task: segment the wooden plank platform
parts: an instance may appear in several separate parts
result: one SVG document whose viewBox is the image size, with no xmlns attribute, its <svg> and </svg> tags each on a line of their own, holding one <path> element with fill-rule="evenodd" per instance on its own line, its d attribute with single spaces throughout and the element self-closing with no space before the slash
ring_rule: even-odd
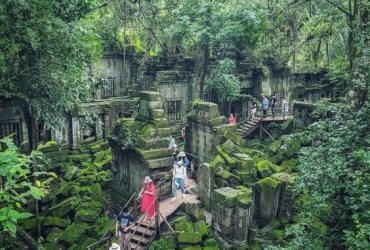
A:
<svg viewBox="0 0 370 250">
<path fill-rule="evenodd" d="M 167 219 L 170 216 L 185 202 L 196 202 L 198 198 L 197 192 L 198 188 L 198 186 L 196 181 L 197 180 L 188 178 L 186 192 L 186 197 L 182 198 L 181 188 L 177 190 L 177 199 L 173 201 L 172 202 L 172 197 L 170 197 L 164 200 L 159 202 L 159 210 L 163 216 Z M 152 227 L 156 225 L 154 225 L 155 223 L 153 219 L 150 223 L 144 219 L 142 223 L 142 224 L 146 225 L 150 225 Z M 159 224 L 163 223 L 164 221 L 162 217 L 160 215 L 159 220 Z M 143 217 L 143 215 L 142 215 L 137 219 L 137 223 L 141 221 Z"/>
</svg>

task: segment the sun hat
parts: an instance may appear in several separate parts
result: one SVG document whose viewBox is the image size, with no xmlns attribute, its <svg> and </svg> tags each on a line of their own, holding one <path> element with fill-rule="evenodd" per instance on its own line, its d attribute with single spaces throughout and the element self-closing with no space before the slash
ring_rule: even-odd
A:
<svg viewBox="0 0 370 250">
<path fill-rule="evenodd" d="M 116 243 L 113 243 L 111 247 L 110 246 L 109 250 L 120 250 L 120 246 Z"/>
<path fill-rule="evenodd" d="M 180 152 L 178 156 L 186 156 L 185 152 L 181 151 L 183 152 Z"/>
<path fill-rule="evenodd" d="M 144 183 L 151 183 L 152 181 L 152 179 L 148 176 L 146 176 L 144 180 Z"/>
<path fill-rule="evenodd" d="M 177 145 L 175 144 L 173 144 L 172 147 L 177 147 Z"/>
<path fill-rule="evenodd" d="M 176 164 L 179 166 L 183 165 L 182 161 L 178 161 Z"/>
</svg>

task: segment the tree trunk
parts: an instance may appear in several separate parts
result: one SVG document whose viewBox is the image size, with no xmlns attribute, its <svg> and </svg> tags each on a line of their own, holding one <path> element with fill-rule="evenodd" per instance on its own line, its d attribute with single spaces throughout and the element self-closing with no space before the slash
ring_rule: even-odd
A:
<svg viewBox="0 0 370 250">
<path fill-rule="evenodd" d="M 207 73 L 208 64 L 209 58 L 209 48 L 208 44 L 206 44 L 202 46 L 203 48 L 203 62 L 201 70 L 200 83 L 199 87 L 200 85 L 199 97 L 202 101 L 203 100 L 204 86 L 205 77 Z"/>
<path fill-rule="evenodd" d="M 28 140 L 29 144 L 29 151 L 31 152 L 32 150 L 37 148 L 37 145 L 39 141 L 38 138 L 38 126 L 37 119 L 35 113 L 30 105 L 26 104 L 23 108 L 23 115 L 24 115 L 27 127 Z"/>
</svg>

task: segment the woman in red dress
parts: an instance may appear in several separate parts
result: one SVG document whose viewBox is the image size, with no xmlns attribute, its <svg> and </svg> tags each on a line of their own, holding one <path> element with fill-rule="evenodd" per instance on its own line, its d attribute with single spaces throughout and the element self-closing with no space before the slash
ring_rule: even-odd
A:
<svg viewBox="0 0 370 250">
<path fill-rule="evenodd" d="M 141 192 L 140 191 L 139 196 L 142 195 L 142 197 L 141 212 L 144 213 L 148 212 L 147 220 L 152 220 L 154 216 L 156 207 L 156 204 L 154 203 L 153 202 L 156 196 L 155 187 L 154 183 L 153 182 L 149 176 L 146 176 L 144 180 L 144 181 Z M 152 205 L 151 207 L 149 206 Z"/>
</svg>

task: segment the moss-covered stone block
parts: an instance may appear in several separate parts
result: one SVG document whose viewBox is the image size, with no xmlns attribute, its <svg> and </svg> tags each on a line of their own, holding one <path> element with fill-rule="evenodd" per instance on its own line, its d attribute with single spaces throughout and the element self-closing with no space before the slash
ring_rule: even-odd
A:
<svg viewBox="0 0 370 250">
<path fill-rule="evenodd" d="M 194 232 L 182 232 L 178 234 L 178 243 L 181 244 L 189 243 L 192 244 L 197 244 L 201 242 L 202 242 L 202 237 L 200 233 Z"/>
<path fill-rule="evenodd" d="M 211 246 L 207 246 L 202 249 L 204 250 L 219 250 L 220 249 L 217 245 L 213 245 Z"/>
<path fill-rule="evenodd" d="M 102 188 L 104 188 L 108 187 L 108 186 L 111 182 L 112 180 L 113 182 L 113 175 L 112 171 L 108 170 L 106 171 L 100 171 L 99 174 L 99 182 Z"/>
<path fill-rule="evenodd" d="M 151 121 L 155 126 L 157 128 L 168 128 L 169 126 L 168 120 L 164 118 L 158 118 L 160 119 L 155 119 Z"/>
<path fill-rule="evenodd" d="M 195 232 L 197 232 L 201 234 L 201 237 L 203 237 L 209 234 L 209 231 L 207 225 L 204 220 L 200 220 L 194 223 L 194 228 Z"/>
<path fill-rule="evenodd" d="M 294 122 L 293 118 L 287 118 L 285 122 L 281 125 L 281 132 L 284 134 L 288 134 L 293 130 L 294 126 Z"/>
<path fill-rule="evenodd" d="M 153 159 L 164 158 L 172 155 L 172 150 L 167 148 L 162 148 L 160 149 L 146 150 L 138 149 L 138 151 L 142 156 L 144 159 L 148 160 Z"/>
<path fill-rule="evenodd" d="M 83 239 L 83 242 L 80 243 L 78 247 L 80 247 L 77 249 L 88 249 L 86 248 L 97 241 L 98 240 L 91 238 L 87 237 L 89 238 Z"/>
<path fill-rule="evenodd" d="M 161 102 L 163 98 L 161 94 L 159 92 L 149 91 L 139 91 L 138 96 L 139 94 L 139 99 L 145 101 L 152 102 Z"/>
<path fill-rule="evenodd" d="M 175 230 L 179 232 L 194 232 L 194 230 L 193 223 L 189 222 L 180 222 L 175 224 Z"/>
<path fill-rule="evenodd" d="M 282 140 L 279 140 L 275 141 L 271 144 L 270 145 L 268 148 L 268 152 L 269 156 L 271 156 L 275 155 L 281 146 L 283 142 Z"/>
<path fill-rule="evenodd" d="M 64 174 L 64 179 L 68 180 L 69 181 L 73 180 L 75 177 L 78 170 L 79 169 L 75 166 L 69 166 L 66 171 L 65 176 Z"/>
<path fill-rule="evenodd" d="M 20 221 L 20 225 L 21 224 L 23 229 L 26 230 L 30 230 L 36 227 L 36 218 L 31 218 L 27 219 L 24 219 Z"/>
<path fill-rule="evenodd" d="M 55 217 L 50 216 L 46 217 L 44 222 L 44 226 L 56 226 L 61 228 L 65 228 L 69 226 L 71 224 L 71 220 L 68 218 L 69 219 L 64 219 L 56 217 Z"/>
<path fill-rule="evenodd" d="M 239 177 L 225 170 L 221 170 L 216 173 L 217 176 L 221 176 L 221 177 L 229 182 L 239 182 L 242 180 Z"/>
<path fill-rule="evenodd" d="M 255 168 L 256 166 L 256 164 L 254 160 L 249 155 L 240 153 L 234 153 L 233 156 L 236 160 L 237 161 L 236 166 L 236 170 L 251 170 Z"/>
<path fill-rule="evenodd" d="M 222 144 L 221 149 L 225 152 L 230 155 L 234 153 L 240 153 L 240 151 L 237 145 L 230 140 L 227 140 L 226 142 Z"/>
<path fill-rule="evenodd" d="M 290 174 L 286 173 L 276 173 L 271 175 L 271 178 L 273 178 L 281 182 L 283 182 L 289 184 L 294 184 L 294 176 Z"/>
<path fill-rule="evenodd" d="M 210 164 L 212 166 L 216 169 L 224 169 L 226 164 L 223 158 L 219 155 L 217 155 Z"/>
<path fill-rule="evenodd" d="M 200 200 L 199 202 L 189 202 L 183 203 L 183 209 L 188 216 L 189 216 L 190 220 L 194 222 L 196 221 L 203 220 L 204 220 L 205 222 L 206 218 L 200 206 L 201 204 Z"/>
<path fill-rule="evenodd" d="M 56 205 L 52 207 L 48 210 L 50 214 L 51 214 L 55 217 L 62 217 L 68 213 L 79 205 L 81 201 L 78 197 L 71 197 L 64 200 Z"/>
<path fill-rule="evenodd" d="M 273 164 L 269 161 L 265 160 L 261 161 L 260 160 L 257 164 L 257 169 L 260 174 L 263 177 L 261 178 L 265 178 L 269 176 L 274 173 L 278 172 L 281 168 L 277 168 L 277 166 Z"/>
<path fill-rule="evenodd" d="M 105 159 L 106 151 L 100 151 L 96 152 L 93 156 L 93 163 L 95 163 L 103 161 L 104 157 Z"/>
<path fill-rule="evenodd" d="M 298 160 L 293 158 L 288 159 L 283 161 L 282 162 L 280 166 L 285 170 L 290 170 L 290 172 L 297 172 L 298 170 L 297 168 L 298 164 Z"/>
<path fill-rule="evenodd" d="M 213 127 L 218 125 L 227 123 L 227 118 L 223 116 L 220 116 L 213 119 L 210 119 L 209 121 L 211 126 Z"/>
<path fill-rule="evenodd" d="M 241 193 L 242 195 L 242 191 L 238 190 L 229 187 L 225 187 L 223 188 L 222 188 L 214 190 L 214 201 L 228 208 L 230 208 L 235 207 L 238 203 L 238 197 Z"/>
<path fill-rule="evenodd" d="M 284 160 L 284 155 L 283 153 L 279 153 L 275 155 L 269 159 L 271 162 L 271 163 L 276 164 L 277 164 L 283 160 Z"/>
<path fill-rule="evenodd" d="M 226 164 L 232 168 L 235 168 L 236 166 L 236 160 L 231 157 L 224 151 L 222 149 L 220 146 L 216 146 L 216 148 L 219 154 L 224 160 Z"/>
<path fill-rule="evenodd" d="M 252 182 L 251 181 L 255 179 L 257 174 L 257 170 L 255 169 L 251 169 L 253 170 L 245 171 L 241 171 L 237 170 L 233 173 L 240 178 L 242 184 L 246 186 L 250 186 L 248 185 Z"/>
<path fill-rule="evenodd" d="M 52 228 L 46 238 L 47 243 L 48 242 L 53 242 L 51 243 L 58 242 L 59 240 L 59 238 L 61 234 L 63 231 L 63 230 L 57 227 L 52 227 Z"/>
<path fill-rule="evenodd" d="M 102 203 L 104 201 L 103 196 L 103 192 L 101 187 L 99 183 L 96 183 L 90 186 L 91 193 L 91 196 L 92 200 Z"/>
<path fill-rule="evenodd" d="M 183 250 L 202 250 L 202 247 L 198 245 L 194 245 L 196 246 L 191 246 L 183 248 Z"/>
<path fill-rule="evenodd" d="M 224 133 L 224 137 L 229 140 L 233 142 L 235 144 L 239 146 L 245 146 L 246 142 L 242 137 L 241 133 L 239 132 L 233 132 L 227 131 Z"/>
<path fill-rule="evenodd" d="M 110 160 L 104 160 L 100 162 L 96 162 L 92 164 L 96 167 L 97 167 L 98 170 L 110 170 L 112 166 L 112 161 Z"/>
<path fill-rule="evenodd" d="M 90 226 L 89 225 L 89 224 L 79 221 L 75 221 L 74 223 L 69 226 L 60 234 L 60 238 L 65 245 L 67 246 L 71 246 L 75 243 L 78 243 L 80 240 L 84 235 Z"/>
<path fill-rule="evenodd" d="M 156 159 L 148 160 L 150 170 L 151 169 L 156 169 L 165 168 L 169 166 L 172 166 L 174 162 L 174 158 L 170 156 L 170 157 Z"/>
<path fill-rule="evenodd" d="M 61 185 L 55 193 L 55 195 L 59 198 L 65 198 L 69 196 L 69 192 L 73 186 L 71 183 L 65 183 L 67 182 L 61 184 Z"/>
<path fill-rule="evenodd" d="M 67 248 L 61 244 L 53 243 L 47 243 L 43 245 L 44 249 L 47 250 L 66 250 Z"/>
</svg>

